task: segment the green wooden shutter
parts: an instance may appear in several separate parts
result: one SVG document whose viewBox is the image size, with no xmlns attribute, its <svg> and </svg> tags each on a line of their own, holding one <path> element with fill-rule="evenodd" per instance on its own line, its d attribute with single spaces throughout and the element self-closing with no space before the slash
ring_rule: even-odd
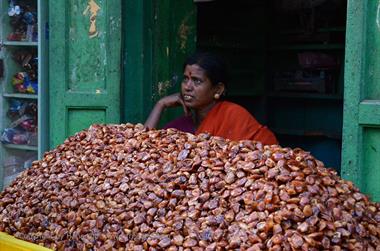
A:
<svg viewBox="0 0 380 251">
<path fill-rule="evenodd" d="M 348 5 L 346 53 L 344 109 L 343 147 L 342 166 L 342 176 L 353 181 L 365 193 L 369 194 L 375 201 L 380 201 L 380 56 L 380 2 L 369 0 L 363 1 L 349 0 Z"/>
<path fill-rule="evenodd" d="M 157 100 L 162 97 L 180 91 L 180 80 L 183 75 L 183 64 L 188 55 L 195 51 L 196 45 L 196 17 L 197 11 L 196 4 L 191 0 L 160 0 L 155 2 L 154 10 L 155 16 L 154 42 L 153 59 L 154 74 L 153 91 L 153 98 Z M 163 115 L 162 124 L 164 124 L 178 116 L 183 115 L 183 109 L 179 107 L 178 109 L 170 109 Z"/>
<path fill-rule="evenodd" d="M 70 0 L 57 0 L 49 2 L 50 24 L 49 59 L 50 63 L 49 72 L 49 78 L 50 88 L 49 92 L 50 124 L 50 147 L 54 147 L 58 144 L 62 143 L 64 139 L 78 131 L 88 127 L 94 123 L 118 123 L 120 119 L 120 76 L 121 22 L 121 0 L 86 0 L 82 1 Z M 95 7 L 87 9 L 88 6 Z"/>
<path fill-rule="evenodd" d="M 182 68 L 185 58 L 191 53 L 195 51 L 196 39 L 196 4 L 191 0 L 159 0 L 155 1 L 126 1 L 123 6 L 124 42 L 124 53 L 125 57 L 124 64 L 124 81 L 123 120 L 130 122 L 144 122 L 156 101 L 166 95 L 179 91 L 180 85 L 179 81 L 183 73 Z M 170 111 L 162 115 L 164 123 L 183 112 L 179 109 L 169 109 Z"/>
</svg>

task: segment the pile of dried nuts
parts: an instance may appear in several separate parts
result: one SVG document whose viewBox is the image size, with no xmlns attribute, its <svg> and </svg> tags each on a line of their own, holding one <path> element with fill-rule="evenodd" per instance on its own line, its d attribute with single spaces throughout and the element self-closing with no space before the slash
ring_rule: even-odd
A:
<svg viewBox="0 0 380 251">
<path fill-rule="evenodd" d="M 253 250 L 380 250 L 380 205 L 372 202 L 351 183 L 338 177 L 335 171 L 325 168 L 322 163 L 303 150 L 286 148 L 275 145 L 267 146 L 251 141 L 234 142 L 203 134 L 196 136 L 171 129 L 165 130 L 147 130 L 141 125 L 124 124 L 120 125 L 96 125 L 69 138 L 61 145 L 46 154 L 42 160 L 36 162 L 0 194 L 0 230 L 19 238 L 59 250 L 163 250 L 226 250 L 230 249 Z"/>
</svg>

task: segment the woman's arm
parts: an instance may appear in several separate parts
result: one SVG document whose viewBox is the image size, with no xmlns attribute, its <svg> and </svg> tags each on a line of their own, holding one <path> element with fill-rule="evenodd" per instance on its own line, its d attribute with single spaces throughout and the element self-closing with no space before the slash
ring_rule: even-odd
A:
<svg viewBox="0 0 380 251">
<path fill-rule="evenodd" d="M 145 122 L 144 126 L 148 128 L 155 128 L 157 125 L 160 119 L 161 114 L 164 109 L 164 105 L 158 101 L 155 105 L 149 116 Z"/>
<path fill-rule="evenodd" d="M 164 110 L 165 109 L 169 107 L 173 107 L 181 105 L 183 106 L 185 114 L 188 114 L 188 109 L 185 105 L 179 92 L 171 95 L 164 97 L 157 102 L 147 119 L 144 125 L 145 127 L 150 128 L 156 128 L 160 119 L 161 115 Z"/>
</svg>

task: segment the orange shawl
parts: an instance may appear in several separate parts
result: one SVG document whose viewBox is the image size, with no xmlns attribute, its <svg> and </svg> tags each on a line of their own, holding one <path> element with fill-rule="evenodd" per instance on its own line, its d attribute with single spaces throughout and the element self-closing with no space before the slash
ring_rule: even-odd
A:
<svg viewBox="0 0 380 251">
<path fill-rule="evenodd" d="M 260 124 L 249 112 L 239 105 L 225 101 L 221 101 L 212 108 L 200 125 L 196 131 L 196 134 L 207 132 L 214 136 L 220 136 L 232 140 L 253 140 L 262 142 L 264 144 L 279 144 L 275 136 L 267 127 Z"/>
</svg>

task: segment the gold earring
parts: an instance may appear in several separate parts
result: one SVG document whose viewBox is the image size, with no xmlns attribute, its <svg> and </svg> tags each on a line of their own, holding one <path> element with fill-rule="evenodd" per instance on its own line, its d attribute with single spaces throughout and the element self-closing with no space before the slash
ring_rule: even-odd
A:
<svg viewBox="0 0 380 251">
<path fill-rule="evenodd" d="M 216 93 L 214 96 L 215 99 L 219 99 L 220 98 L 220 94 Z"/>
</svg>

